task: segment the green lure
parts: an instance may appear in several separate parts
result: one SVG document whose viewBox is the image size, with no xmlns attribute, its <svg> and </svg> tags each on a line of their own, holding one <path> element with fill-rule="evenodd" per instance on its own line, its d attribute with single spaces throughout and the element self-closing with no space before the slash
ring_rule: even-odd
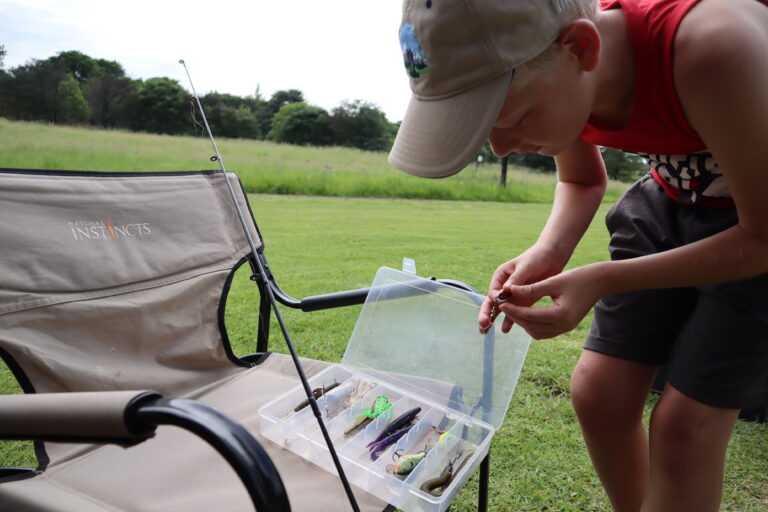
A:
<svg viewBox="0 0 768 512">
<path fill-rule="evenodd" d="M 376 398 L 373 405 L 370 409 L 366 409 L 362 414 L 371 419 L 375 419 L 384 412 L 392 407 L 392 405 L 386 396 L 382 395 Z"/>
<path fill-rule="evenodd" d="M 395 474 L 402 475 L 409 475 L 417 465 L 423 460 L 426 455 L 426 452 L 420 452 L 416 454 L 407 454 L 400 457 L 394 466 L 393 471 Z"/>
<path fill-rule="evenodd" d="M 368 423 L 379 416 L 386 411 L 390 409 L 392 405 L 386 396 L 380 395 L 375 400 L 371 408 L 365 410 L 360 414 L 356 416 L 351 427 L 344 432 L 345 435 L 348 435 L 363 425 Z"/>
</svg>

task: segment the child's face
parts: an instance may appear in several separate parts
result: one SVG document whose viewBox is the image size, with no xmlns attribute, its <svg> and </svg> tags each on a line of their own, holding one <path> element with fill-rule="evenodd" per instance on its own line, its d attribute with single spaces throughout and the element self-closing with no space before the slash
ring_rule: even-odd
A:
<svg viewBox="0 0 768 512">
<path fill-rule="evenodd" d="M 495 153 L 501 156 L 511 153 L 536 152 L 555 157 L 578 138 L 589 117 L 591 106 L 589 93 L 582 75 L 566 61 L 557 61 L 550 70 L 532 79 L 519 89 L 510 88 L 503 105 L 489 136 L 489 140 Z"/>
</svg>

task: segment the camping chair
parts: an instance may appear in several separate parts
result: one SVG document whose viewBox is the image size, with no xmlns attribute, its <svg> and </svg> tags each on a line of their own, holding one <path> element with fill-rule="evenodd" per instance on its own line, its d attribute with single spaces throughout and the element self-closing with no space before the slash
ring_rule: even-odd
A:
<svg viewBox="0 0 768 512">
<path fill-rule="evenodd" d="M 0 468 L 0 510 L 150 511 L 199 510 L 347 510 L 351 509 L 337 477 L 259 436 L 258 407 L 299 384 L 291 357 L 268 352 L 270 305 L 265 296 L 270 292 L 286 305 L 307 311 L 363 303 L 368 292 L 364 289 L 294 300 L 279 289 L 267 267 L 260 234 L 251 215 L 243 220 L 249 236 L 238 223 L 230 192 L 234 189 L 241 211 L 251 212 L 237 176 L 213 171 L 154 173 L 113 173 L 0 169 L 0 355 L 18 380 L 24 395 L 0 395 L 0 439 L 33 439 L 38 468 Z M 256 353 L 237 358 L 229 345 L 223 315 L 233 275 L 244 264 L 250 264 L 262 294 Z M 352 489 L 362 511 L 384 510 L 392 507 L 358 488 Z M 487 507 L 488 458 L 481 464 L 480 507 Z M 327 367 L 327 363 L 303 358 L 302 367 L 308 377 Z M 253 255 L 247 237 L 256 242 L 258 254 Z"/>
</svg>

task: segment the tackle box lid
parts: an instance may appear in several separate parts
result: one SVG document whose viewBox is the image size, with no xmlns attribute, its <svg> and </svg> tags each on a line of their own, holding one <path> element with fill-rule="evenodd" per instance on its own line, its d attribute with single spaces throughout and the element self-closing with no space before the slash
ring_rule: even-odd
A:
<svg viewBox="0 0 768 512">
<path fill-rule="evenodd" d="M 509 333 L 502 333 L 499 320 L 487 335 L 480 334 L 476 320 L 484 297 L 476 293 L 383 266 L 378 270 L 341 362 L 346 366 L 359 369 L 379 380 L 497 428 L 501 426 L 515 387 L 531 340 L 525 331 L 515 325 Z"/>
</svg>

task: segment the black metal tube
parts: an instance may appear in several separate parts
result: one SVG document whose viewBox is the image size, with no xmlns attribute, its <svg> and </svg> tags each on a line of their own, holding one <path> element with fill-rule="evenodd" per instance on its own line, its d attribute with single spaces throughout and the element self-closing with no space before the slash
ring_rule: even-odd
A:
<svg viewBox="0 0 768 512">
<path fill-rule="evenodd" d="M 132 413 L 133 419 L 152 427 L 160 425 L 174 425 L 185 429 L 197 435 L 206 441 L 226 459 L 236 472 L 245 486 L 256 509 L 261 511 L 290 512 L 290 506 L 286 491 L 278 472 L 268 455 L 257 441 L 246 429 L 219 410 L 201 402 L 184 399 L 166 399 L 160 398 L 140 405 Z"/>
<path fill-rule="evenodd" d="M 363 304 L 367 298 L 370 288 L 362 288 L 355 290 L 351 290 L 307 297 L 300 300 L 299 308 L 303 311 L 308 312 L 347 306 Z"/>
<path fill-rule="evenodd" d="M 490 455 L 490 450 L 481 463 L 480 467 L 478 507 L 479 512 L 487 512 L 488 506 L 488 487 L 489 483 Z"/>
<path fill-rule="evenodd" d="M 307 312 L 364 304 L 371 289 L 371 287 L 310 296 L 298 300 L 291 297 L 281 290 L 274 280 L 270 279 L 270 284 L 278 301 L 287 306 Z M 422 293 L 415 289 L 406 287 L 411 283 L 387 285 L 388 288 L 395 288 L 404 292 L 402 295 L 387 298 L 399 298 Z M 440 279 L 436 281 L 456 288 L 476 293 L 472 287 L 460 281 Z"/>
<path fill-rule="evenodd" d="M 263 353 L 268 351 L 268 345 L 270 326 L 271 306 L 266 289 L 270 284 L 264 280 L 258 279 L 257 284 L 260 295 L 259 310 L 258 333 L 256 351 Z"/>
<path fill-rule="evenodd" d="M 253 262 L 259 277 L 271 288 L 272 294 L 278 302 L 288 307 L 295 309 L 300 309 L 300 301 L 285 293 L 276 282 L 272 274 L 265 256 L 260 249 L 255 256 L 258 261 Z"/>
</svg>

